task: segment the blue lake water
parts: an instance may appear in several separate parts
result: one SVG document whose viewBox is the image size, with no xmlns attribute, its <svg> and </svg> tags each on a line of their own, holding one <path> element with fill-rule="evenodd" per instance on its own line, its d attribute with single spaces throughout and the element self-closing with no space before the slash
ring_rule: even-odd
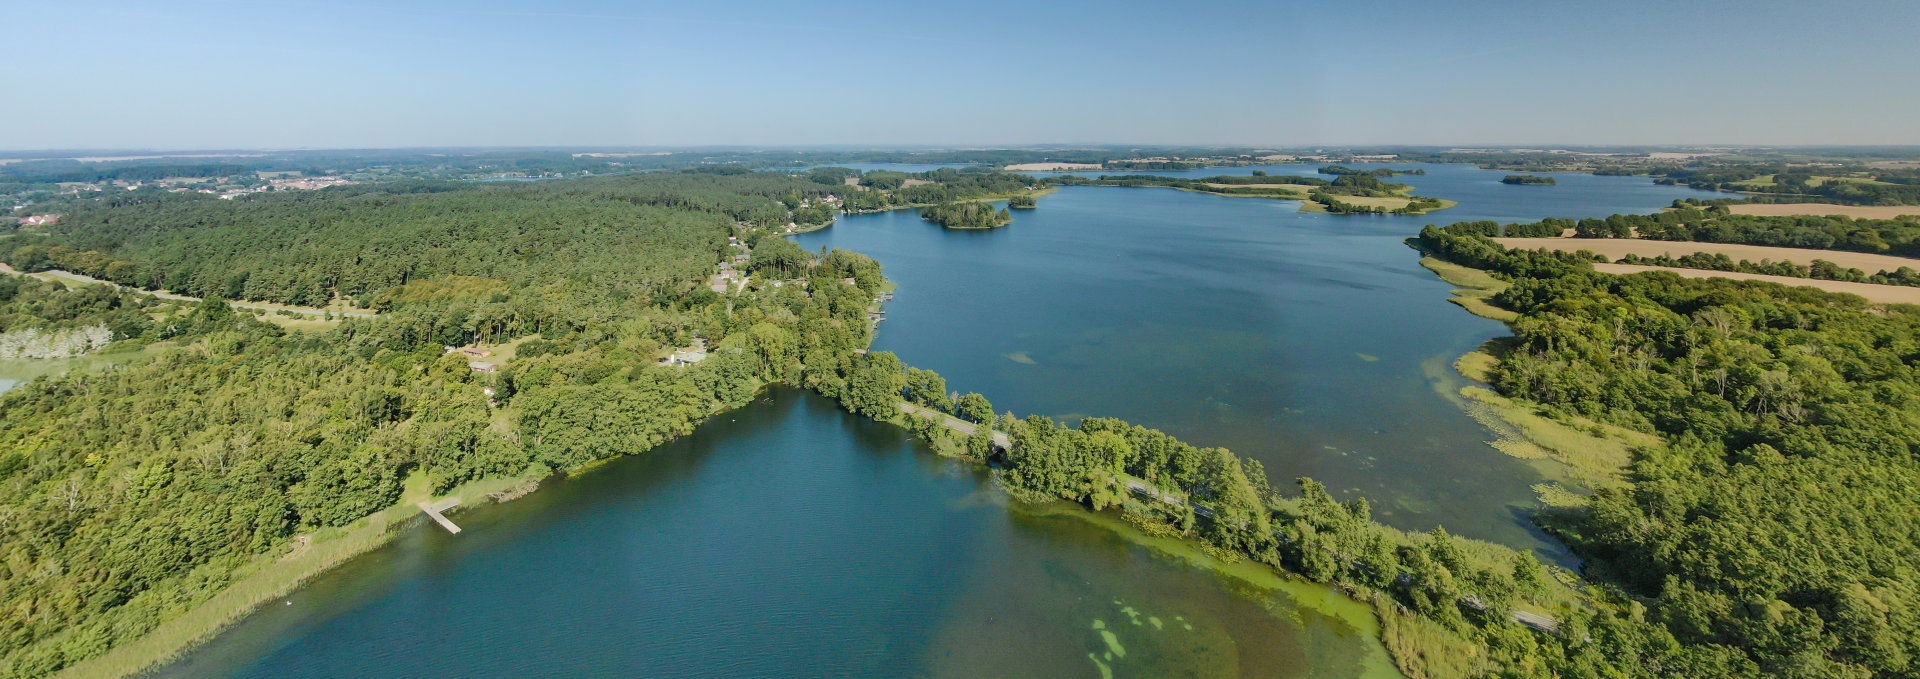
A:
<svg viewBox="0 0 1920 679">
<path fill-rule="evenodd" d="M 1360 605 L 1336 599 L 1333 616 L 1277 590 L 1259 588 L 1141 546 L 1074 515 L 1010 509 L 974 466 L 937 458 L 902 429 L 845 413 L 831 400 L 782 387 L 741 409 L 718 416 L 686 438 L 548 486 L 520 500 L 455 514 L 464 531 L 456 537 L 421 521 L 392 544 L 327 573 L 153 676 L 274 678 L 577 677 L 1101 677 L 1096 657 L 1119 677 L 1394 677 L 1378 642 L 1350 621 Z M 1099 620 L 1126 652 L 1114 658 L 1094 621 Z"/>
<path fill-rule="evenodd" d="M 1554 478 L 1554 465 L 1513 459 L 1486 445 L 1493 435 L 1446 398 L 1464 383 L 1449 367 L 1452 359 L 1505 332 L 1503 324 L 1471 315 L 1444 301 L 1452 288 L 1418 264 L 1418 254 L 1401 242 L 1426 224 L 1485 219 L 1513 221 L 1650 212 L 1701 191 L 1653 184 L 1646 178 L 1561 175 L 1558 186 L 1501 185 L 1506 173 L 1453 165 L 1425 165 L 1428 175 L 1395 177 L 1425 195 L 1461 201 L 1461 206 L 1423 216 L 1347 216 L 1300 212 L 1298 201 L 1218 196 L 1162 188 L 1064 187 L 1004 228 L 987 231 L 943 230 L 906 211 L 844 217 L 832 228 L 795 237 L 802 246 L 847 248 L 876 257 L 899 287 L 874 347 L 946 376 L 952 389 L 987 394 L 998 410 L 1071 419 L 1086 416 L 1118 417 L 1167 431 L 1197 445 L 1225 447 L 1262 462 L 1278 487 L 1301 475 L 1317 478 L 1343 497 L 1368 496 L 1381 520 L 1411 530 L 1443 525 L 1457 533 L 1539 551 L 1543 556 L 1571 563 L 1563 548 L 1535 528 L 1526 515 L 1538 506 L 1531 485 Z M 1150 173 L 1166 175 L 1313 175 L 1317 166 L 1283 165 Z"/>
</svg>

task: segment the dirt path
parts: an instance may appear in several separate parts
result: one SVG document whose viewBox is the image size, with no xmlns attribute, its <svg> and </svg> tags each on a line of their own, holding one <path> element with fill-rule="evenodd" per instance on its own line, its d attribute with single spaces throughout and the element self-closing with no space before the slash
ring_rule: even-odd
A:
<svg viewBox="0 0 1920 679">
<path fill-rule="evenodd" d="M 170 301 L 199 302 L 201 298 L 180 295 L 163 291 L 151 291 L 129 287 L 83 275 L 59 270 L 50 270 L 29 274 L 24 274 L 1 262 L 0 273 L 8 275 L 24 275 L 47 280 L 63 280 L 83 284 L 99 284 L 111 286 L 115 288 Z M 257 309 L 269 311 L 285 311 L 307 315 L 321 316 L 331 312 L 327 309 L 286 305 L 229 301 L 229 305 L 236 308 Z M 335 317 L 374 317 L 376 313 L 366 312 L 331 311 Z"/>
<path fill-rule="evenodd" d="M 899 407 L 910 416 L 924 415 L 942 419 L 942 424 L 966 436 L 972 436 L 977 430 L 978 425 L 961 420 L 932 409 L 915 406 L 906 402 L 898 402 Z M 992 431 L 992 440 L 994 445 L 1003 449 L 1010 448 L 1011 444 L 1010 440 L 1004 432 Z"/>
</svg>

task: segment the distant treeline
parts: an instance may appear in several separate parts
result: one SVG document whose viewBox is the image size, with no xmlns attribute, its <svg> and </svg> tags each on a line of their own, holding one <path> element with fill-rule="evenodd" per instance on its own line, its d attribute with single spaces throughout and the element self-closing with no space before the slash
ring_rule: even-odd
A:
<svg viewBox="0 0 1920 679">
<path fill-rule="evenodd" d="M 1648 215 L 1614 215 L 1604 219 L 1581 219 L 1575 226 L 1578 237 L 1601 238 L 1627 238 L 1635 236 L 1648 240 L 1692 241 L 1854 251 L 1920 257 L 1920 219 L 1874 220 L 1835 216 L 1764 216 L 1731 214 L 1722 206 L 1710 206 L 1703 210 L 1693 204 L 1677 203 L 1679 209 Z"/>
<path fill-rule="evenodd" d="M 1761 194 L 1772 202 L 1818 202 L 1859 205 L 1920 205 L 1920 170 L 1836 169 L 1829 174 L 1779 166 L 1749 166 L 1661 170 L 1655 183 Z M 1771 184 L 1755 184 L 1743 183 L 1771 175 Z"/>
<path fill-rule="evenodd" d="M 1551 177 L 1528 175 L 1508 175 L 1502 179 L 1502 183 L 1513 185 L 1553 185 L 1557 184 L 1557 180 Z"/>
<path fill-rule="evenodd" d="M 1193 179 L 1152 175 L 1101 175 L 1097 179 L 1078 175 L 1058 175 L 1044 178 L 1044 182 L 1051 185 L 1087 186 L 1164 187 L 1200 192 L 1224 194 L 1287 196 L 1300 197 L 1299 191 L 1281 185 L 1328 186 L 1333 183 L 1321 178 L 1298 176 L 1217 176 Z M 1211 186 L 1215 184 L 1224 184 L 1233 186 Z"/>
<path fill-rule="evenodd" d="M 0 165 L 0 173 L 6 181 L 24 184 L 42 184 L 72 182 L 96 182 L 105 180 L 148 181 L 173 177 L 211 178 L 253 174 L 254 168 L 249 165 L 226 163 L 209 163 L 205 164 L 147 164 L 116 166 L 93 166 L 50 172 L 34 172 L 31 167 L 10 170 L 4 165 Z"/>
<path fill-rule="evenodd" d="M 1556 218 L 1546 218 L 1539 222 L 1520 224 L 1521 223 L 1503 225 L 1494 221 L 1459 222 L 1445 228 L 1449 233 L 1493 237 L 1535 238 L 1559 237 L 1568 229 L 1575 228 L 1576 220 Z"/>
<path fill-rule="evenodd" d="M 1861 269 L 1843 267 L 1827 260 L 1815 259 L 1805 266 L 1786 261 L 1775 262 L 1764 259 L 1757 264 L 1744 259 L 1736 262 L 1724 253 L 1693 253 L 1676 258 L 1666 255 L 1651 257 L 1629 254 L 1616 262 L 1622 264 L 1686 268 L 1826 280 L 1920 287 L 1920 273 L 1910 267 L 1902 266 L 1891 272 L 1883 270 L 1871 276 Z"/>
</svg>

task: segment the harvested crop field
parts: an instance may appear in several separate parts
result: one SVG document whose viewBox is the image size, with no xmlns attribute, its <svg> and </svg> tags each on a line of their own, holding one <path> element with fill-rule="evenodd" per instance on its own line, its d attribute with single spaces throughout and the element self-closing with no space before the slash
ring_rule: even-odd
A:
<svg viewBox="0 0 1920 679">
<path fill-rule="evenodd" d="M 1728 206 L 1733 214 L 1769 216 L 1822 215 L 1847 216 L 1858 219 L 1893 219 L 1903 215 L 1920 215 L 1920 206 L 1857 206 L 1810 203 L 1798 203 L 1794 204 L 1745 204 Z"/>
<path fill-rule="evenodd" d="M 1687 278 L 1705 278 L 1716 277 L 1743 280 L 1757 280 L 1773 282 L 1796 287 L 1814 287 L 1825 291 L 1857 294 L 1874 303 L 1920 304 L 1920 288 L 1903 286 L 1882 285 L 1731 272 L 1678 268 L 1596 263 L 1593 267 L 1598 271 L 1615 274 L 1630 274 L 1656 270 L 1669 271 Z"/>
<path fill-rule="evenodd" d="M 1543 248 L 1566 251 L 1588 250 L 1616 261 L 1628 254 L 1649 257 L 1668 255 L 1676 257 L 1697 253 L 1724 254 L 1734 260 L 1747 260 L 1758 264 L 1761 260 L 1784 261 L 1807 266 L 1815 259 L 1822 259 L 1845 267 L 1859 269 L 1869 274 L 1895 270 L 1902 266 L 1920 269 L 1920 260 L 1894 256 L 1831 250 L 1821 250 L 1683 241 L 1670 241 L 1631 239 L 1523 238 L 1496 238 L 1495 241 L 1507 247 L 1531 250 Z"/>
</svg>

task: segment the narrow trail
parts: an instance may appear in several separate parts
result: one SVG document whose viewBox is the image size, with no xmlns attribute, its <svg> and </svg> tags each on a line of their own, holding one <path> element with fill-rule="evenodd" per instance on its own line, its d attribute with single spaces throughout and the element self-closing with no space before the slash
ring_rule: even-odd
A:
<svg viewBox="0 0 1920 679">
<path fill-rule="evenodd" d="M 164 291 L 151 291 L 130 287 L 80 274 L 54 269 L 33 273 L 23 273 L 4 263 L 0 263 L 0 272 L 8 275 L 27 276 L 50 281 L 64 280 L 82 284 L 98 284 L 170 301 L 199 302 L 202 298 L 180 295 Z M 228 304 L 234 308 L 256 309 L 268 311 L 284 311 L 306 315 L 321 316 L 331 313 L 335 316 L 371 318 L 377 314 L 370 312 L 352 312 L 286 305 L 239 302 L 229 300 Z"/>
</svg>

